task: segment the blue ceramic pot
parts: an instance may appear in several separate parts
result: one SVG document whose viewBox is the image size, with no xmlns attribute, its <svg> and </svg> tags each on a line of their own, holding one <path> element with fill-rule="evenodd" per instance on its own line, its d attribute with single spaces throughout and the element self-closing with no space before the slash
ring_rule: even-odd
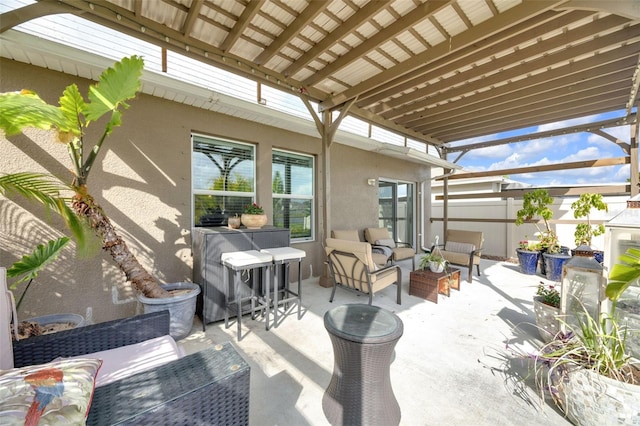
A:
<svg viewBox="0 0 640 426">
<path fill-rule="evenodd" d="M 520 267 L 522 273 L 529 275 L 533 275 L 536 274 L 538 262 L 538 260 L 540 253 L 537 251 L 532 251 L 526 250 L 518 249 L 516 250 Z"/>
<path fill-rule="evenodd" d="M 551 281 L 560 281 L 562 278 L 562 272 L 563 266 L 568 260 L 572 258 L 571 254 L 557 253 L 544 253 L 543 255 L 544 261 L 546 268 L 545 274 L 547 279 Z"/>
</svg>

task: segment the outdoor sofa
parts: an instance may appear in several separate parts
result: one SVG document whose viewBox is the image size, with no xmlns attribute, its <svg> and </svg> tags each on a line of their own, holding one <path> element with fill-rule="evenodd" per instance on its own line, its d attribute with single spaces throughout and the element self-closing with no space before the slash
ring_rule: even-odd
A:
<svg viewBox="0 0 640 426">
<path fill-rule="evenodd" d="M 228 341 L 147 370 L 95 388 L 87 419 L 88 425 L 141 424 L 202 425 L 247 425 L 249 421 L 249 401 L 250 367 Z M 60 357 L 76 357 L 95 352 L 144 343 L 156 338 L 169 335 L 169 311 L 161 311 L 34 337 L 13 342 L 15 368 L 49 363 Z"/>
</svg>

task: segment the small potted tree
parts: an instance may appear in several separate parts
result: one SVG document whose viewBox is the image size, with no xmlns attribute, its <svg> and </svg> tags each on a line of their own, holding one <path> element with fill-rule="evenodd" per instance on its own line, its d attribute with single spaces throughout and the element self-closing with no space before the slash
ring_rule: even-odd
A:
<svg viewBox="0 0 640 426">
<path fill-rule="evenodd" d="M 552 277 L 546 277 L 557 282 L 556 272 L 562 269 L 556 266 L 556 258 L 565 261 L 570 256 L 561 254 L 561 248 L 557 236 L 551 227 L 549 222 L 553 216 L 553 212 L 550 207 L 553 203 L 553 197 L 551 197 L 546 189 L 539 188 L 528 192 L 524 194 L 522 208 L 517 211 L 517 215 L 515 223 L 518 227 L 526 222 L 532 222 L 537 230 L 536 236 L 539 238 L 541 255 L 540 264 L 540 270 L 543 275 L 547 275 L 547 260 L 545 254 L 554 255 L 549 258 L 552 263 Z M 544 224 L 544 229 L 541 229 L 538 224 L 541 219 Z"/>
<path fill-rule="evenodd" d="M 608 212 L 608 205 L 604 202 L 601 194 L 590 193 L 580 194 L 579 199 L 572 203 L 571 207 L 573 211 L 574 218 L 579 219 L 586 218 L 586 223 L 581 223 L 577 224 L 574 234 L 576 247 L 583 245 L 590 246 L 593 250 L 592 239 L 605 233 L 605 227 L 603 224 L 595 225 L 591 224 L 590 215 L 592 209 Z M 602 264 L 604 256 L 604 251 L 594 249 L 594 258 Z"/>
</svg>

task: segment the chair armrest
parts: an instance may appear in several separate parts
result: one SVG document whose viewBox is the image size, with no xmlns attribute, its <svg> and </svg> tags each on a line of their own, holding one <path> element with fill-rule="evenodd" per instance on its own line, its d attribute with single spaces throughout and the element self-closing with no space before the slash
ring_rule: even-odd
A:
<svg viewBox="0 0 640 426">
<path fill-rule="evenodd" d="M 401 247 L 412 248 L 414 247 L 409 243 L 405 242 L 395 241 L 397 247 Z"/>
<path fill-rule="evenodd" d="M 381 268 L 374 271 L 370 272 L 371 275 L 377 275 L 385 272 L 389 270 L 394 269 L 400 270 L 400 267 L 401 266 L 393 264 L 395 265 L 389 265 Z"/>
<path fill-rule="evenodd" d="M 13 342 L 14 362 L 15 367 L 47 363 L 59 357 L 79 356 L 84 354 L 106 350 L 142 342 L 154 338 L 169 334 L 169 311 L 160 311 L 96 324 L 39 336 L 34 336 Z"/>
<path fill-rule="evenodd" d="M 92 403 L 87 420 L 87 425 L 142 424 L 242 425 L 249 425 L 250 368 L 229 341 L 189 355 L 151 370 L 143 372 L 95 389 Z"/>
</svg>

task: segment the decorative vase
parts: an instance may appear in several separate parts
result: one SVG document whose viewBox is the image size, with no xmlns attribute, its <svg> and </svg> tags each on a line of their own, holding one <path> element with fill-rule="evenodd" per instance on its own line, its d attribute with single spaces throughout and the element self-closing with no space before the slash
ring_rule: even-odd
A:
<svg viewBox="0 0 640 426">
<path fill-rule="evenodd" d="M 539 295 L 534 298 L 534 311 L 536 318 L 536 324 L 539 333 L 544 342 L 548 343 L 553 340 L 553 339 L 560 330 L 560 323 L 558 319 L 560 313 L 560 309 L 549 305 L 542 302 L 542 299 Z"/>
<path fill-rule="evenodd" d="M 640 385 L 626 383 L 606 377 L 592 370 L 577 368 L 569 372 L 565 380 L 554 380 L 552 394 L 556 403 L 562 410 L 573 424 L 584 426 L 619 425 L 633 425 L 637 424 L 640 411 Z"/>
<path fill-rule="evenodd" d="M 555 281 L 560 281 L 562 278 L 562 274 L 563 266 L 567 261 L 571 259 L 572 255 L 561 253 L 543 253 L 543 257 L 544 261 L 546 267 L 545 274 L 548 280 Z"/>
<path fill-rule="evenodd" d="M 181 339 L 188 336 L 191 330 L 195 313 L 197 297 L 201 290 L 198 284 L 187 282 L 179 282 L 177 283 L 162 284 L 161 287 L 167 291 L 186 290 L 185 294 L 179 294 L 172 297 L 164 298 L 149 298 L 142 295 L 138 295 L 138 299 L 144 309 L 144 313 L 155 312 L 165 310 L 169 310 L 170 314 L 170 336 L 177 340 Z"/>
<path fill-rule="evenodd" d="M 532 251 L 520 249 L 516 249 L 518 260 L 520 267 L 521 272 L 528 275 L 535 275 L 537 270 L 538 260 L 540 253 L 539 251 Z"/>
<path fill-rule="evenodd" d="M 242 214 L 241 221 L 244 226 L 249 229 L 259 229 L 263 227 L 267 222 L 267 217 L 265 213 L 260 215 L 256 214 Z"/>
<path fill-rule="evenodd" d="M 233 229 L 237 229 L 240 227 L 241 223 L 241 218 L 237 216 L 233 216 L 235 217 L 229 217 L 227 222 L 229 227 Z"/>
</svg>

